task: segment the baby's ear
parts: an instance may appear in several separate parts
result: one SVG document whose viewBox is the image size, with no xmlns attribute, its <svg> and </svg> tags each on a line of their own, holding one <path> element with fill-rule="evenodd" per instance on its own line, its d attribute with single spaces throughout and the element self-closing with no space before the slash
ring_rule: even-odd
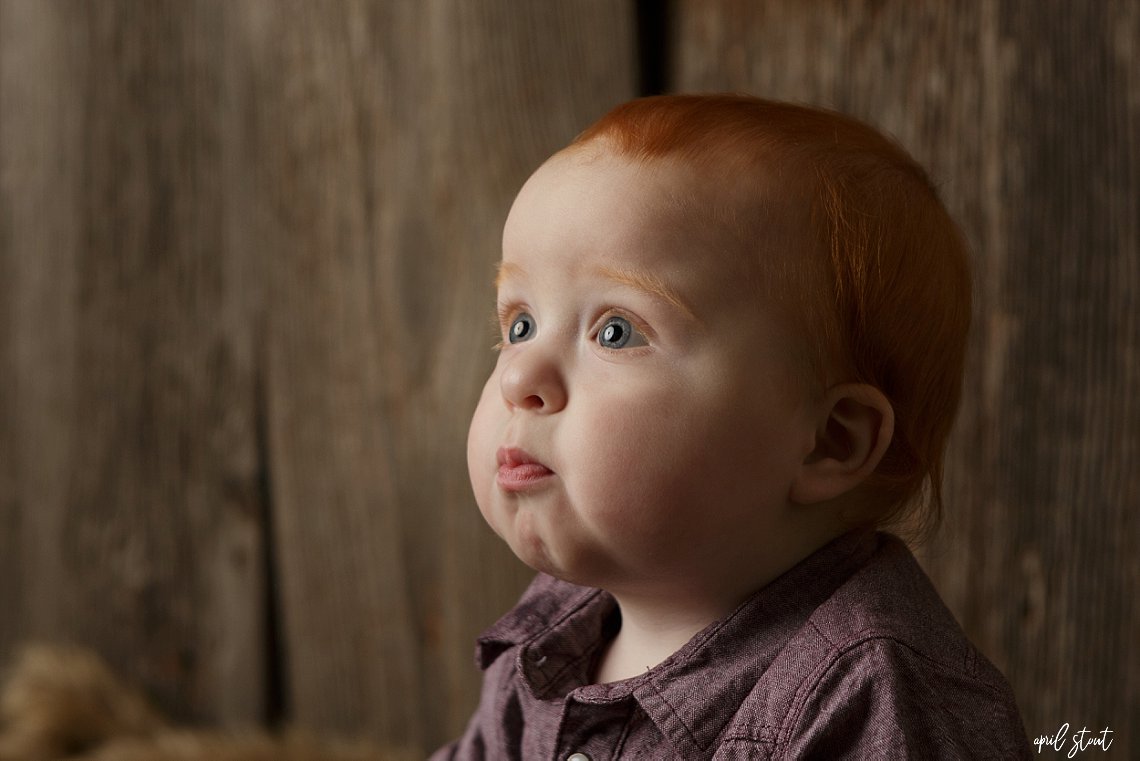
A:
<svg viewBox="0 0 1140 761">
<path fill-rule="evenodd" d="M 873 473 L 884 455 L 893 435 L 894 421 L 893 408 L 884 394 L 872 385 L 850 383 L 834 386 L 827 391 L 820 405 L 820 423 L 816 432 L 816 446 L 804 460 L 800 471 L 792 485 L 790 496 L 794 503 L 813 504 L 831 500 L 852 490 Z"/>
</svg>

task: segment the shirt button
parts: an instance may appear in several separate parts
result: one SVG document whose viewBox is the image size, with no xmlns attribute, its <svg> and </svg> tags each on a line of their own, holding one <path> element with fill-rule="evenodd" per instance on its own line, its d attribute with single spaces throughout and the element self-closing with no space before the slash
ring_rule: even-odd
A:
<svg viewBox="0 0 1140 761">
<path fill-rule="evenodd" d="M 567 757 L 566 761 L 591 761 L 590 757 L 586 754 L 581 752 L 576 752 Z"/>
</svg>

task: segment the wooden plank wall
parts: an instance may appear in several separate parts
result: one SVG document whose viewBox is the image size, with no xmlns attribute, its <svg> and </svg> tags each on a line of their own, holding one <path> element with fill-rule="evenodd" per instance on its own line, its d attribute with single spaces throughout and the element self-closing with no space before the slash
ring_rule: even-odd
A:
<svg viewBox="0 0 1140 761">
<path fill-rule="evenodd" d="M 502 220 L 517 187 L 543 158 L 610 106 L 638 93 L 636 4 L 667 23 L 651 51 L 672 90 L 740 90 L 843 108 L 894 133 L 931 169 L 977 250 L 977 298 L 967 397 L 950 454 L 946 528 L 922 558 L 971 636 L 1011 677 L 1032 735 L 1068 723 L 1112 727 L 1124 749 L 1140 719 L 1140 543 L 1134 509 L 1140 506 L 1137 293 L 1140 283 L 1140 81 L 1140 2 L 862 1 L 480 2 L 0 0 L 0 611 L 0 658 L 28 638 L 64 639 L 94 646 L 180 718 L 230 724 L 287 720 L 423 751 L 459 731 L 476 698 L 471 639 L 510 604 L 529 575 L 482 524 L 468 491 L 463 452 L 467 420 L 489 365 L 491 280 Z"/>
<path fill-rule="evenodd" d="M 94 646 L 180 718 L 235 724 L 285 718 L 329 732 L 377 737 L 394 746 L 428 749 L 460 731 L 477 696 L 472 639 L 512 603 L 530 575 L 484 525 L 469 493 L 465 462 L 466 425 L 492 361 L 492 286 L 502 221 L 516 190 L 536 165 L 609 107 L 634 95 L 633 19 L 626 6 L 605 1 L 564 4 L 497 2 L 306 2 L 4 0 L 0 5 L 0 315 L 0 611 L 0 655 L 27 638 L 64 639 Z"/>
</svg>

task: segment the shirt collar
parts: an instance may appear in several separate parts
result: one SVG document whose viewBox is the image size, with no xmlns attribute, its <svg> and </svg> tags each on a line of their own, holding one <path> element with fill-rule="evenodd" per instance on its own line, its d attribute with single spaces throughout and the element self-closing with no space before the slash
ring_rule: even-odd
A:
<svg viewBox="0 0 1140 761">
<path fill-rule="evenodd" d="M 577 586 L 540 573 L 535 577 L 514 608 L 477 638 L 476 663 L 483 671 L 506 650 L 513 646 L 522 646 L 546 632 L 556 629 L 581 611 L 586 613 L 579 618 L 599 629 L 601 618 L 605 613 L 596 609 L 599 602 L 604 603 L 608 597 L 611 607 L 615 605 L 611 597 L 600 590 Z"/>
<path fill-rule="evenodd" d="M 570 696 L 583 702 L 606 703 L 633 697 L 681 754 L 709 748 L 772 662 L 817 607 L 868 560 L 879 542 L 872 530 L 856 530 L 830 542 L 754 594 L 727 617 L 706 627 L 671 657 L 638 677 L 607 685 L 584 685 L 600 645 L 608 638 L 607 623 L 612 621 L 617 602 L 606 592 L 580 587 L 540 574 L 524 594 L 518 605 L 478 639 L 477 662 L 484 670 L 509 647 L 518 646 L 518 667 L 529 692 L 539 700 Z"/>
</svg>

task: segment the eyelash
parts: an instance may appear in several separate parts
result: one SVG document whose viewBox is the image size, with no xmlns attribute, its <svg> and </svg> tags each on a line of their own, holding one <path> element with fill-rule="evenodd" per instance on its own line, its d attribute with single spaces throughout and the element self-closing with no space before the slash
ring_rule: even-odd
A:
<svg viewBox="0 0 1140 761">
<path fill-rule="evenodd" d="M 491 324 L 496 334 L 499 338 L 491 348 L 496 352 L 501 352 L 506 345 L 505 336 L 507 328 L 514 317 L 519 311 L 523 311 L 520 305 L 513 303 L 497 304 L 492 314 L 489 315 Z"/>
<path fill-rule="evenodd" d="M 506 332 L 513 321 L 520 313 L 525 312 L 529 309 L 526 305 L 515 302 L 497 304 L 492 320 L 498 332 L 500 338 L 492 348 L 496 351 L 500 351 L 507 345 L 505 339 Z M 591 330 L 591 340 L 595 340 L 600 329 L 611 316 L 618 316 L 628 320 L 634 329 L 640 333 L 651 343 L 656 340 L 656 333 L 641 320 L 626 310 L 614 307 L 610 307 L 603 311 L 593 323 Z M 613 350 L 628 353 L 633 353 L 648 347 L 636 347 L 627 349 Z"/>
<path fill-rule="evenodd" d="M 494 320 L 500 334 L 505 334 L 507 328 L 516 316 L 522 311 L 526 311 L 523 305 L 516 303 L 497 304 Z"/>
<path fill-rule="evenodd" d="M 509 326 L 514 319 L 520 312 L 525 311 L 523 305 L 516 303 L 507 303 L 505 304 L 497 304 L 494 314 L 491 317 L 491 321 L 498 336 L 499 340 L 493 345 L 492 349 L 497 352 L 501 352 L 506 345 L 505 335 Z"/>
</svg>

